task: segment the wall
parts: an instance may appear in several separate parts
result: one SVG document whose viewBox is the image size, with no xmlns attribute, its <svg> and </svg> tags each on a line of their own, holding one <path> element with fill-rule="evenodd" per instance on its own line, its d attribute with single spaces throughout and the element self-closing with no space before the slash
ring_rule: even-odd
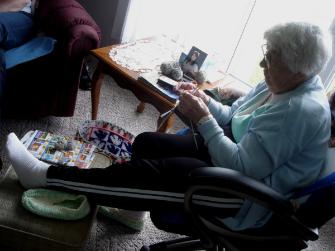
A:
<svg viewBox="0 0 335 251">
<path fill-rule="evenodd" d="M 127 11 L 130 0 L 76 0 L 81 4 L 82 4 L 94 19 L 100 27 L 102 31 L 102 37 L 101 46 L 106 46 L 112 44 L 121 42 L 122 30 L 123 32 L 123 26 Z"/>
</svg>

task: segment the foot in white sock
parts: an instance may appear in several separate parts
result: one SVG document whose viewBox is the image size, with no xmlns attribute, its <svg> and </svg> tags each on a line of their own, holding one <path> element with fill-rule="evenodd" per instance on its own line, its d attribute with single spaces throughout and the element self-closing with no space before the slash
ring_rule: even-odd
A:
<svg viewBox="0 0 335 251">
<path fill-rule="evenodd" d="M 7 137 L 6 147 L 10 160 L 15 171 L 22 185 L 27 189 L 46 186 L 46 175 L 48 168 L 50 164 L 45 163 L 35 158 L 25 147 L 17 137 L 14 133 L 10 133 Z"/>
</svg>

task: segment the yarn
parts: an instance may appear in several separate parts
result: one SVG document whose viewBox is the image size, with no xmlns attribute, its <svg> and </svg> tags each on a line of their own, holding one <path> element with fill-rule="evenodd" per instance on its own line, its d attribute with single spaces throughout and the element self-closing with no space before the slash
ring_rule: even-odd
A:
<svg viewBox="0 0 335 251">
<path fill-rule="evenodd" d="M 175 69 L 180 69 L 180 65 L 178 61 L 172 61 L 171 64 L 172 64 L 172 68 Z"/>
<path fill-rule="evenodd" d="M 182 79 L 183 73 L 181 68 L 179 64 L 179 62 L 175 61 L 169 61 L 167 62 L 163 62 L 160 67 L 162 74 L 173 79 L 174 80 L 178 81 Z"/>
<path fill-rule="evenodd" d="M 201 84 L 205 82 L 206 80 L 206 73 L 204 71 L 200 71 L 196 73 L 194 79 L 195 77 L 195 81 L 199 84 Z"/>
<path fill-rule="evenodd" d="M 163 75 L 164 75 L 168 76 L 171 72 L 173 68 L 173 66 L 171 62 L 163 62 L 160 67 L 160 69 Z"/>
<path fill-rule="evenodd" d="M 170 74 L 170 76 L 173 80 L 178 81 L 180 81 L 182 79 L 183 75 L 183 70 L 182 72 L 181 68 L 175 68 L 177 69 L 173 69 Z"/>
<path fill-rule="evenodd" d="M 160 65 L 160 69 L 163 75 L 164 75 L 171 78 L 176 81 L 180 81 L 182 79 L 183 75 L 183 71 L 178 61 L 167 61 L 169 62 L 164 62 Z M 194 78 L 197 83 L 200 84 L 204 83 L 206 80 L 206 73 L 203 71 L 198 71 L 200 72 L 196 72 Z"/>
</svg>

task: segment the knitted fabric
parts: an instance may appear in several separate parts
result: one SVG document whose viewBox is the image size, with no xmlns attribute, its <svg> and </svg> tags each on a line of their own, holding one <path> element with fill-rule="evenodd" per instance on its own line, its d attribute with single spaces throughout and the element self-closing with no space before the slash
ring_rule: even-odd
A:
<svg viewBox="0 0 335 251">
<path fill-rule="evenodd" d="M 22 198 L 22 203 L 25 208 L 35 214 L 46 217 L 51 218 L 66 220 L 77 220 L 82 218 L 88 215 L 90 211 L 90 207 L 88 203 L 86 196 L 82 195 L 76 195 L 64 192 L 45 189 L 29 189 L 23 193 Z"/>
</svg>

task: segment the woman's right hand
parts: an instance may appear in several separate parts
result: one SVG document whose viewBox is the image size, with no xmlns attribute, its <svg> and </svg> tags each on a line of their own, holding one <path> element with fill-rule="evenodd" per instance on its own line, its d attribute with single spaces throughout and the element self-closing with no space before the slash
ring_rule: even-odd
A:
<svg viewBox="0 0 335 251">
<path fill-rule="evenodd" d="M 179 94 L 181 94 L 183 92 L 187 91 L 192 92 L 196 90 L 197 86 L 197 84 L 193 82 L 180 82 L 174 87 L 174 91 Z"/>
<path fill-rule="evenodd" d="M 182 93 L 187 92 L 192 93 L 193 95 L 198 97 L 202 99 L 206 105 L 209 103 L 209 96 L 204 93 L 205 92 L 199 89 L 197 84 L 193 82 L 180 82 L 174 87 L 174 90 L 177 94 L 181 95 Z"/>
<path fill-rule="evenodd" d="M 179 104 L 177 108 L 182 114 L 191 120 L 192 120 L 196 125 L 200 119 L 209 115 L 210 115 L 210 112 L 207 106 L 203 101 L 202 99 L 193 94 L 189 92 L 186 91 L 181 94 L 179 101 L 180 101 Z"/>
</svg>

